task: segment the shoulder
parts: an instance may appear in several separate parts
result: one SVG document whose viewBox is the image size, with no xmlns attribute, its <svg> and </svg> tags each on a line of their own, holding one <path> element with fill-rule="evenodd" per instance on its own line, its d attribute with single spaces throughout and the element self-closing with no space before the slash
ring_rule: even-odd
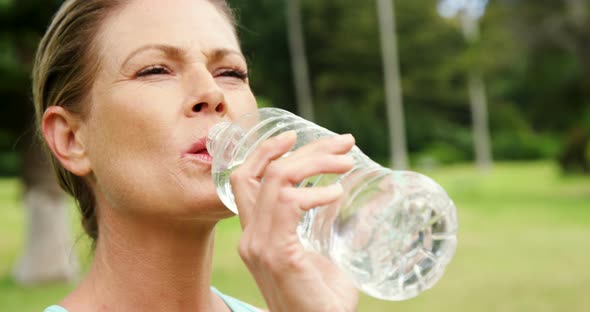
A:
<svg viewBox="0 0 590 312">
<path fill-rule="evenodd" d="M 262 310 L 246 303 L 235 298 L 224 294 L 220 292 L 220 291 L 213 287 L 212 286 L 212 290 L 221 297 L 221 298 L 232 311 L 233 312 L 262 312 L 265 310 Z"/>
<path fill-rule="evenodd" d="M 52 305 L 52 306 L 48 307 L 43 311 L 45 312 L 69 312 L 66 309 L 60 306 L 56 305 Z"/>
<path fill-rule="evenodd" d="M 253 306 L 239 300 L 233 297 L 224 294 L 212 287 L 213 291 L 219 295 L 220 297 L 233 312 L 261 312 L 266 311 L 257 308 Z M 47 308 L 42 312 L 69 312 L 64 308 L 57 305 L 53 305 Z"/>
</svg>

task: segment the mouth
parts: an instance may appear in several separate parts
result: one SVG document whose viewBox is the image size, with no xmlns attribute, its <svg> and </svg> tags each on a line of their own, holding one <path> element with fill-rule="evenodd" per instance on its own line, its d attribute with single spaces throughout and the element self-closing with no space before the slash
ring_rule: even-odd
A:
<svg viewBox="0 0 590 312">
<path fill-rule="evenodd" d="M 186 157 L 193 159 L 195 159 L 199 161 L 207 164 L 211 164 L 213 159 L 209 153 L 206 148 L 206 137 L 203 137 L 192 144 L 189 149 L 185 151 L 181 156 Z"/>
</svg>

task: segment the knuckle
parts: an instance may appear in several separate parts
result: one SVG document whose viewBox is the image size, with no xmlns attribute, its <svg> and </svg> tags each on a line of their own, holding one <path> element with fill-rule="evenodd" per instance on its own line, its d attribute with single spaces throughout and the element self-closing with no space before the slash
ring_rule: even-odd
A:
<svg viewBox="0 0 590 312">
<path fill-rule="evenodd" d="M 244 179 L 245 172 L 244 174 L 243 171 L 242 171 L 238 169 L 238 170 L 233 171 L 230 175 L 229 179 L 231 184 L 234 185 L 238 183 Z"/>
<path fill-rule="evenodd" d="M 282 256 L 278 256 L 274 253 L 268 252 L 262 255 L 260 259 L 260 264 L 269 272 L 273 275 L 277 276 L 283 274 L 286 272 L 294 272 L 299 266 L 299 264 L 293 261 L 286 259 Z"/>
<path fill-rule="evenodd" d="M 299 267 L 301 263 L 294 257 L 288 257 L 283 261 L 282 265 L 284 269 L 288 269 L 290 271 L 297 270 Z"/>
<path fill-rule="evenodd" d="M 249 266 L 254 266 L 263 269 L 273 275 L 278 275 L 285 274 L 285 272 L 300 272 L 304 270 L 303 258 L 303 254 L 296 252 L 291 248 L 284 246 L 273 246 L 267 242 L 247 240 L 241 240 L 238 246 L 238 252 L 243 261 Z"/>
<path fill-rule="evenodd" d="M 260 262 L 262 266 L 266 268 L 270 271 L 272 272 L 276 272 L 278 269 L 277 267 L 275 258 L 269 253 L 265 253 L 260 256 Z"/>
<path fill-rule="evenodd" d="M 238 245 L 238 252 L 240 257 L 245 261 L 249 260 L 251 258 L 251 254 L 248 241 L 244 239 L 241 239 Z"/>
<path fill-rule="evenodd" d="M 294 196 L 293 191 L 292 193 L 290 189 L 283 189 L 279 192 L 278 197 L 278 201 L 282 203 L 289 203 L 293 202 L 298 199 L 297 196 Z"/>
<path fill-rule="evenodd" d="M 247 237 L 243 237 L 240 241 L 238 245 L 238 252 L 243 261 L 252 262 L 256 261 L 261 258 L 261 254 L 263 251 L 262 244 Z"/>
<path fill-rule="evenodd" d="M 250 243 L 249 250 L 251 256 L 253 257 L 260 258 L 264 252 L 264 244 L 258 241 L 254 241 Z"/>
<path fill-rule="evenodd" d="M 267 263 L 265 263 L 270 271 L 279 274 L 283 272 L 300 272 L 302 269 L 302 261 L 298 257 L 292 256 L 288 256 L 286 257 L 282 257 L 278 261 L 274 258 L 265 259 Z"/>
</svg>

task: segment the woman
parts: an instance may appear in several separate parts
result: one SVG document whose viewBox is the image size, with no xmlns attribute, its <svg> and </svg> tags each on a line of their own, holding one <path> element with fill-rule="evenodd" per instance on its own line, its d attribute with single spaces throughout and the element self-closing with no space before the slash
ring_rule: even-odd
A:
<svg viewBox="0 0 590 312">
<path fill-rule="evenodd" d="M 246 62 L 241 52 L 230 10 L 222 0 L 71 0 L 65 2 L 51 24 L 40 45 L 34 71 L 34 96 L 39 125 L 63 188 L 75 197 L 81 209 L 84 228 L 95 242 L 94 259 L 87 275 L 76 289 L 58 305 L 46 311 L 256 311 L 253 307 L 218 292 L 210 286 L 212 250 L 216 222 L 232 215 L 217 198 L 211 175 L 211 158 L 203 143 L 209 128 L 220 121 L 231 120 L 256 108 L 255 99 L 249 87 Z M 346 154 L 355 143 L 350 134 L 318 141 L 281 158 L 294 145 L 295 133 L 287 133 L 269 140 L 256 150 L 231 177 L 243 231 L 239 246 L 240 255 L 252 274 L 270 311 L 353 311 L 358 295 L 348 279 L 323 257 L 304 251 L 298 240 L 295 229 L 302 211 L 337 200 L 342 191 L 336 186 L 313 189 L 294 189 L 292 185 L 305 177 L 322 173 L 341 173 L 351 169 L 352 161 Z"/>
</svg>

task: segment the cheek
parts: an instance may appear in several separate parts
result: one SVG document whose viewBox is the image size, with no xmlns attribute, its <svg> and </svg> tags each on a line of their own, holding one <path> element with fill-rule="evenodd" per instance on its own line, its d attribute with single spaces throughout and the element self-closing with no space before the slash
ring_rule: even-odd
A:
<svg viewBox="0 0 590 312">
<path fill-rule="evenodd" d="M 87 141 L 89 155 L 98 186 L 106 194 L 104 196 L 120 203 L 122 197 L 136 198 L 150 194 L 152 189 L 157 191 L 156 180 L 169 173 L 162 172 L 172 166 L 175 147 L 173 139 L 176 127 L 174 107 L 161 103 L 167 96 L 161 95 L 146 96 L 145 92 L 111 92 L 108 97 L 104 97 L 95 102 L 88 122 Z"/>
<path fill-rule="evenodd" d="M 250 89 L 246 89 L 226 94 L 226 98 L 228 103 L 228 114 L 231 120 L 235 120 L 241 116 L 252 111 L 256 110 L 257 106 L 256 99 Z"/>
<path fill-rule="evenodd" d="M 125 154 L 129 152 L 136 153 L 161 150 L 163 144 L 168 143 L 168 138 L 176 123 L 178 109 L 173 104 L 179 101 L 175 99 L 173 90 L 166 92 L 160 89 L 155 92 L 149 92 L 148 88 L 132 87 L 113 89 L 99 96 L 100 100 L 95 102 L 93 106 L 91 127 L 100 146 L 94 146 L 100 149 L 112 147 L 112 152 Z M 161 147 L 156 150 L 156 146 Z"/>
</svg>

